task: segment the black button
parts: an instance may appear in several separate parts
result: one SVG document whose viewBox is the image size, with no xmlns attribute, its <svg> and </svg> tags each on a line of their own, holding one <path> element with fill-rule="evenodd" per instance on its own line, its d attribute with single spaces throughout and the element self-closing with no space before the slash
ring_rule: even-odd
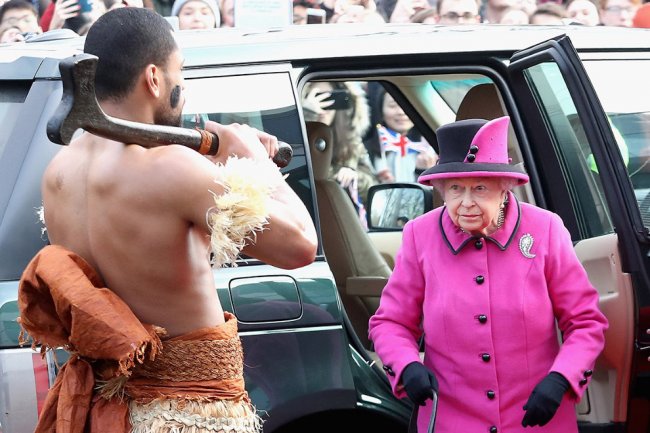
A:
<svg viewBox="0 0 650 433">
<path fill-rule="evenodd" d="M 466 158 L 469 163 L 474 162 L 474 161 L 476 158 L 477 157 L 473 154 L 468 154 Z"/>
<path fill-rule="evenodd" d="M 387 374 L 391 376 L 395 376 L 395 374 L 391 367 L 389 366 L 384 365 L 383 368 L 383 369 Z"/>
<path fill-rule="evenodd" d="M 487 321 L 487 316 L 485 315 L 480 315 L 477 317 L 478 321 L 482 324 L 485 324 Z"/>
<path fill-rule="evenodd" d="M 487 397 L 491 400 L 495 398 L 495 392 L 492 390 L 488 390 L 486 393 Z"/>
<path fill-rule="evenodd" d="M 579 381 L 579 385 L 581 386 L 585 386 L 587 384 L 588 380 L 586 379 L 582 379 Z"/>
<path fill-rule="evenodd" d="M 497 433 L 498 431 L 497 427 L 495 426 L 491 426 L 489 431 L 491 432 L 489 433 Z"/>
<path fill-rule="evenodd" d="M 483 284 L 485 280 L 484 276 L 480 275 L 476 277 L 475 280 L 477 284 Z"/>
<path fill-rule="evenodd" d="M 469 149 L 469 153 L 471 154 L 475 154 L 479 151 L 479 147 L 475 145 L 471 145 Z"/>
<path fill-rule="evenodd" d="M 485 362 L 489 362 L 491 358 L 490 354 L 486 353 L 483 353 L 481 356 L 482 360 Z"/>
<path fill-rule="evenodd" d="M 587 370 L 583 372 L 584 376 L 584 377 L 588 378 L 588 377 L 592 376 L 593 372 L 592 370 Z"/>
<path fill-rule="evenodd" d="M 483 247 L 483 241 L 479 239 L 479 240 L 476 241 L 475 244 L 474 243 L 476 249 L 479 250 Z"/>
</svg>

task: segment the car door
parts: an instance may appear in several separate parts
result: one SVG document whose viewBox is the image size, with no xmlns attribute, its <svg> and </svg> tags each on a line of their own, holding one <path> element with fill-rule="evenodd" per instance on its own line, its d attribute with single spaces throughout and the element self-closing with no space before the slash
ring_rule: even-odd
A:
<svg viewBox="0 0 650 433">
<path fill-rule="evenodd" d="M 585 431 L 646 431 L 640 423 L 647 412 L 647 404 L 632 391 L 641 385 L 643 372 L 648 370 L 647 356 L 642 354 L 639 341 L 647 332 L 640 325 L 648 322 L 648 239 L 626 168 L 608 119 L 573 45 L 567 36 L 561 36 L 516 53 L 511 57 L 508 72 L 513 101 L 519 111 L 513 120 L 521 142 L 529 148 L 527 164 L 532 183 L 536 184 L 548 208 L 560 214 L 572 235 L 577 253 L 600 295 L 600 307 L 609 320 L 605 349 L 598 360 L 591 385 L 578 407 L 579 418 Z"/>
</svg>

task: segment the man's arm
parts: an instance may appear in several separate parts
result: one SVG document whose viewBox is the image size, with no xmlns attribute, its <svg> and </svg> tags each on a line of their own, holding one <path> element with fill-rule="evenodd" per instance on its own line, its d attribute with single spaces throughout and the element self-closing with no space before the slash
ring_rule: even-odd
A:
<svg viewBox="0 0 650 433">
<path fill-rule="evenodd" d="M 287 269 L 304 266 L 314 261 L 317 245 L 317 236 L 311 217 L 301 200 L 278 173 L 277 179 L 267 179 L 273 183 L 268 208 L 268 223 L 261 232 L 257 232 L 245 246 L 242 253 L 274 266 Z M 277 153 L 278 145 L 275 137 L 244 125 L 221 125 L 214 122 L 206 122 L 206 130 L 217 134 L 220 139 L 220 148 L 218 154 L 208 160 L 217 163 L 217 170 L 213 164 L 201 164 L 201 169 L 196 172 L 203 187 L 195 186 L 194 199 L 202 203 L 192 219 L 205 227 L 206 231 L 211 231 L 205 213 L 216 205 L 209 191 L 219 195 L 223 193 L 223 189 L 218 184 L 222 179 L 224 168 L 219 164 L 224 164 L 229 156 L 250 159 L 261 165 L 271 165 L 270 159 Z M 259 173 L 243 173 L 244 177 L 253 176 Z"/>
</svg>

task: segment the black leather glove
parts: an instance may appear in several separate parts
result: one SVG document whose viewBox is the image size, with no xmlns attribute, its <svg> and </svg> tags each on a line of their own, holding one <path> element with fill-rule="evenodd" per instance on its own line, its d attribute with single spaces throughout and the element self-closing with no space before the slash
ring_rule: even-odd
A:
<svg viewBox="0 0 650 433">
<path fill-rule="evenodd" d="M 543 426 L 549 422 L 555 414 L 561 402 L 564 395 L 569 388 L 569 383 L 565 377 L 556 372 L 551 372 L 534 388 L 527 402 L 523 407 L 526 412 L 522 421 L 522 426 Z"/>
<path fill-rule="evenodd" d="M 413 403 L 421 406 L 425 405 L 426 400 L 433 397 L 433 391 L 438 391 L 439 387 L 438 382 L 433 372 L 432 372 L 420 362 L 412 362 L 406 366 L 401 375 L 401 380 L 407 395 Z"/>
</svg>

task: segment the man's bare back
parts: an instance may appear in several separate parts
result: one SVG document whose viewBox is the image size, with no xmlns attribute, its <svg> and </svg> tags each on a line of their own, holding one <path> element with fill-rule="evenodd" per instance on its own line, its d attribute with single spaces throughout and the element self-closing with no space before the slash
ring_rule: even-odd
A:
<svg viewBox="0 0 650 433">
<path fill-rule="evenodd" d="M 50 241 L 76 252 L 100 272 L 106 285 L 123 299 L 143 322 L 165 327 L 172 336 L 198 328 L 223 323 L 223 314 L 216 292 L 208 259 L 209 241 L 204 215 L 202 224 L 190 220 L 185 209 L 182 186 L 174 184 L 187 160 L 203 158 L 177 146 L 147 150 L 138 146 L 127 146 L 85 134 L 81 141 L 61 150 L 46 171 L 43 181 L 43 198 L 46 222 Z M 217 192 L 220 186 L 213 184 L 211 189 Z M 211 197 L 205 189 L 206 200 Z"/>
</svg>

